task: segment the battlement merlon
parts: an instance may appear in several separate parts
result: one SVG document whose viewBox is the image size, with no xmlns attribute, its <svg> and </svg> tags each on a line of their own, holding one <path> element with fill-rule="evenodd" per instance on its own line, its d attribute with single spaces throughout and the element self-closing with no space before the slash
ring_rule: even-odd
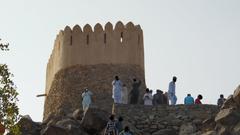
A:
<svg viewBox="0 0 240 135">
<path fill-rule="evenodd" d="M 79 25 L 75 25 L 72 30 L 68 25 L 65 29 L 60 31 L 55 40 L 53 50 L 48 62 L 47 66 L 46 79 L 46 88 L 45 93 L 48 94 L 49 90 L 55 74 L 60 70 L 74 65 L 85 65 L 108 64 L 128 64 L 137 65 L 141 67 L 144 72 L 144 56 L 143 33 L 140 25 L 134 25 L 131 21 L 125 25 L 120 21 L 116 23 L 114 30 L 112 25 L 109 21 L 103 29 L 102 25 L 98 23 L 94 26 L 94 30 L 89 24 L 84 25 L 83 31 Z"/>
</svg>

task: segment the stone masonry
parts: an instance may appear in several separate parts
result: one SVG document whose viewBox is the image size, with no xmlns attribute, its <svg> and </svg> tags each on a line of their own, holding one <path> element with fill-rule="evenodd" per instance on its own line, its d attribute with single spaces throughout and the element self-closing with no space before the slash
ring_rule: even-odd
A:
<svg viewBox="0 0 240 135">
<path fill-rule="evenodd" d="M 218 113 L 218 109 L 216 105 L 181 105 L 171 106 L 165 105 L 155 106 L 133 105 L 123 105 L 117 104 L 119 105 L 115 105 L 115 113 L 117 117 L 122 116 L 124 119 L 124 126 L 129 126 L 134 135 L 191 135 L 198 135 L 197 132 L 202 130 L 203 126 L 203 122 L 210 119 L 214 118 L 217 113 Z"/>
</svg>

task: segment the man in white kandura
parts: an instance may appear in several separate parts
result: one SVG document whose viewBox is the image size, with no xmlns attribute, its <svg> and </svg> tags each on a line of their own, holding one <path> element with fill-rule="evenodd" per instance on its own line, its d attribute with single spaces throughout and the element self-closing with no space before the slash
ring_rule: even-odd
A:
<svg viewBox="0 0 240 135">
<path fill-rule="evenodd" d="M 177 78 L 175 75 L 172 80 L 169 84 L 168 95 L 168 97 L 171 103 L 171 105 L 175 105 L 177 101 L 177 96 L 176 98 L 175 91 L 176 85 L 175 84 L 177 80 Z"/>
</svg>

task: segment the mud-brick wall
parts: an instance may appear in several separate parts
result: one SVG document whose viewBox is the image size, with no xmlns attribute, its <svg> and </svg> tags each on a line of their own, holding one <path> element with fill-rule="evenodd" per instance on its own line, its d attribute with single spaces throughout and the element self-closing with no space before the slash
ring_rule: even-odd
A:
<svg viewBox="0 0 240 135">
<path fill-rule="evenodd" d="M 129 126 L 134 133 L 136 135 L 178 135 L 180 131 L 180 127 L 182 131 L 183 130 L 191 130 L 191 127 L 196 133 L 202 127 L 202 123 L 204 120 L 212 118 L 217 114 L 218 110 L 217 106 L 213 105 L 193 105 L 187 106 L 183 105 L 169 106 L 164 105 L 160 106 L 154 106 L 134 105 L 115 105 L 115 112 L 117 117 L 122 116 L 124 119 L 124 126 Z"/>
</svg>

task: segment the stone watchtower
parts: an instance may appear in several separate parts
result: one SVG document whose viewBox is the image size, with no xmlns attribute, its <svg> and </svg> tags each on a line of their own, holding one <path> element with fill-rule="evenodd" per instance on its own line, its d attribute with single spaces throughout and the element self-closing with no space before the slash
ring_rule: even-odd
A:
<svg viewBox="0 0 240 135">
<path fill-rule="evenodd" d="M 93 31 L 90 25 L 85 25 L 82 30 L 81 27 L 77 25 L 73 27 L 73 29 L 67 26 L 63 31 L 61 30 L 57 36 L 55 41 L 53 50 L 47 65 L 46 78 L 46 87 L 45 92 L 46 96 L 44 108 L 44 117 L 46 117 L 52 113 L 60 113 L 59 110 L 69 111 L 69 112 L 81 107 L 81 95 L 84 87 L 88 87 L 93 93 L 93 105 L 97 106 L 105 110 L 110 111 L 113 103 L 112 96 L 112 85 L 111 83 L 116 75 L 118 75 L 121 81 L 126 84 L 129 91 L 131 90 L 132 79 L 135 78 L 142 81 L 140 92 L 139 103 L 145 88 L 144 63 L 143 33 L 141 27 L 130 22 L 125 25 L 121 22 L 117 22 L 114 28 L 112 24 L 108 22 L 104 28 L 99 24 L 95 25 Z"/>
</svg>

